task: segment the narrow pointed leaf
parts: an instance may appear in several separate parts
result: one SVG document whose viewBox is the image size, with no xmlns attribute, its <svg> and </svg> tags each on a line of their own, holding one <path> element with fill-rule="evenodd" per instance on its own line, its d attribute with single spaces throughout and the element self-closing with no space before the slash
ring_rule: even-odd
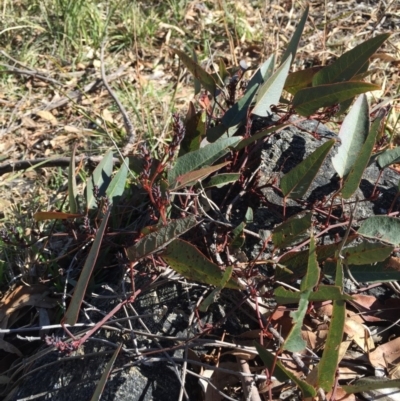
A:
<svg viewBox="0 0 400 401">
<path fill-rule="evenodd" d="M 246 89 L 246 93 L 251 90 L 255 86 L 261 87 L 259 86 L 263 85 L 263 83 L 267 81 L 272 74 L 275 66 L 275 55 L 273 54 L 265 61 L 255 73 L 250 80 L 248 84 Z"/>
<path fill-rule="evenodd" d="M 289 74 L 286 80 L 285 84 L 284 89 L 291 94 L 294 95 L 301 89 L 312 86 L 312 80 L 314 76 L 317 72 L 321 70 L 320 66 L 314 67 L 303 70 L 300 70 Z"/>
<path fill-rule="evenodd" d="M 387 39 L 389 38 L 390 34 L 382 34 L 374 37 L 357 46 L 351 50 L 345 53 L 341 56 L 332 64 L 326 67 L 316 74 L 313 80 L 313 86 L 316 86 L 331 83 L 347 81 L 351 80 L 363 67 L 368 60 Z"/>
<path fill-rule="evenodd" d="M 291 217 L 284 222 L 280 225 L 274 228 L 272 236 L 272 239 L 275 247 L 283 248 L 302 240 L 308 235 L 307 233 L 311 225 L 312 212 L 310 212 L 301 217 L 297 215 Z"/>
<path fill-rule="evenodd" d="M 317 302 L 321 301 L 334 300 L 351 300 L 351 297 L 347 295 L 342 293 L 342 288 L 339 286 L 333 286 L 321 285 L 318 290 L 309 294 L 309 301 Z M 301 292 L 294 292 L 286 289 L 282 287 L 279 287 L 274 290 L 274 295 L 277 303 L 283 305 L 300 302 L 299 301 L 301 297 Z"/>
<path fill-rule="evenodd" d="M 378 377 L 366 377 L 358 380 L 352 385 L 342 385 L 342 389 L 347 393 L 353 394 L 354 393 L 358 393 L 382 389 L 392 389 L 392 392 L 398 394 L 400 386 L 400 379 L 395 379 L 391 380 Z M 388 393 L 387 397 L 380 396 L 375 399 L 381 398 L 380 399 L 396 400 L 392 398 Z"/>
<path fill-rule="evenodd" d="M 343 199 L 349 199 L 354 193 L 358 188 L 364 171 L 368 165 L 376 140 L 378 134 L 378 130 L 375 125 L 375 127 L 371 127 L 370 131 L 365 141 L 360 150 L 354 163 L 346 177 L 341 191 Z M 368 116 L 366 116 L 366 121 L 368 120 Z M 368 125 L 368 121 L 367 121 L 365 125 Z"/>
<path fill-rule="evenodd" d="M 107 225 L 111 209 L 111 204 L 107 209 L 99 228 L 96 233 L 96 235 L 91 248 L 87 256 L 76 286 L 70 303 L 64 318 L 65 323 L 72 326 L 76 324 L 79 314 L 81 305 L 86 292 L 87 287 L 95 265 L 96 263 L 100 248 L 102 244 L 103 238 Z"/>
<path fill-rule="evenodd" d="M 356 161 L 357 157 L 361 150 L 367 137 L 369 129 L 369 121 L 368 104 L 365 95 L 358 98 L 351 109 L 349 113 L 344 120 L 340 129 L 339 136 L 341 143 L 336 154 L 332 158 L 332 164 L 338 174 L 341 178 L 345 177 L 351 170 Z"/>
<path fill-rule="evenodd" d="M 373 216 L 362 222 L 362 223 L 358 231 L 358 234 L 371 238 L 376 239 L 387 242 L 394 245 L 398 247 L 400 244 L 400 220 L 397 218 L 386 216 Z"/>
<path fill-rule="evenodd" d="M 77 194 L 77 186 L 75 174 L 75 167 L 76 169 L 75 162 L 76 146 L 74 146 L 70 162 L 68 174 L 68 190 L 69 202 L 70 212 L 74 214 L 78 213 Z"/>
<path fill-rule="evenodd" d="M 359 82 L 352 81 L 348 82 L 321 85 L 316 87 L 300 89 L 294 96 L 292 103 L 293 106 L 300 115 L 305 116 L 310 116 L 320 108 L 335 105 L 360 94 L 370 91 L 379 90 L 379 86 L 364 82 Z"/>
<path fill-rule="evenodd" d="M 346 261 L 349 265 L 353 265 L 374 264 L 377 262 L 381 262 L 387 259 L 391 254 L 394 250 L 394 246 L 387 245 L 379 242 L 373 243 L 365 240 L 353 247 L 343 249 L 342 254 L 346 259 Z"/>
<path fill-rule="evenodd" d="M 241 222 L 233 231 L 232 229 L 232 239 L 230 242 L 230 246 L 234 248 L 239 249 L 243 246 L 245 240 L 245 236 L 244 231 L 246 224 L 245 222 Z"/>
<path fill-rule="evenodd" d="M 320 269 L 318 265 L 315 240 L 313 235 L 311 235 L 310 241 L 307 271 L 305 276 L 302 280 L 300 288 L 301 291 L 313 290 L 318 284 L 320 280 Z"/>
<path fill-rule="evenodd" d="M 249 137 L 244 139 L 236 146 L 235 150 L 239 151 L 240 150 L 253 143 L 258 140 L 265 138 L 266 136 L 274 134 L 278 132 L 288 126 L 292 125 L 291 121 L 288 123 L 283 124 L 276 126 L 263 130 Z"/>
<path fill-rule="evenodd" d="M 226 162 L 213 166 L 205 167 L 198 170 L 192 171 L 182 175 L 176 178 L 176 186 L 169 189 L 173 190 L 177 190 L 184 187 L 190 185 L 194 185 L 198 181 L 200 181 L 208 176 L 214 172 L 219 170 L 232 162 Z"/>
<path fill-rule="evenodd" d="M 307 344 L 302 335 L 302 331 L 303 321 L 308 309 L 309 301 L 308 297 L 312 290 L 308 290 L 300 293 L 298 309 L 289 313 L 292 319 L 293 325 L 283 345 L 282 344 L 282 349 L 292 352 L 300 352 L 305 349 Z"/>
<path fill-rule="evenodd" d="M 310 295 L 319 282 L 320 272 L 316 257 L 316 249 L 314 237 L 311 234 L 308 263 L 306 275 L 302 280 L 300 288 L 301 291 L 298 310 L 290 313 L 294 324 L 283 345 L 283 349 L 293 352 L 300 352 L 304 350 L 306 346 L 306 341 L 303 339 L 302 332 L 303 321 L 308 309 Z"/>
<path fill-rule="evenodd" d="M 227 267 L 224 273 L 219 286 L 214 289 L 206 298 L 204 301 L 202 301 L 199 307 L 199 311 L 203 312 L 207 311 L 209 306 L 214 302 L 215 302 L 221 291 L 221 289 L 225 288 L 225 287 L 231 278 L 233 270 L 233 266 L 228 266 L 230 267 Z"/>
<path fill-rule="evenodd" d="M 393 164 L 400 163 L 400 146 L 397 147 L 393 149 L 387 149 L 380 154 L 377 158 L 377 162 L 380 168 L 383 169 Z"/>
<path fill-rule="evenodd" d="M 178 56 L 186 67 L 208 92 L 214 97 L 216 89 L 216 84 L 214 80 L 210 74 L 205 71 L 202 67 L 183 52 L 177 49 L 172 48 L 173 52 L 178 55 Z"/>
<path fill-rule="evenodd" d="M 210 165 L 217 160 L 229 152 L 229 147 L 235 147 L 240 141 L 242 137 L 240 137 L 221 139 L 202 148 L 184 155 L 178 158 L 173 168 L 168 173 L 168 180 L 170 187 L 175 187 L 178 177 L 195 170 L 206 165 Z"/>
<path fill-rule="evenodd" d="M 286 50 L 282 57 L 282 61 L 281 65 L 290 55 L 291 57 L 291 63 L 292 63 L 295 57 L 297 50 L 304 28 L 306 22 L 308 17 L 309 10 L 309 6 L 308 4 L 298 24 L 294 33 L 289 42 Z"/>
<path fill-rule="evenodd" d="M 161 255 L 164 260 L 169 264 L 171 268 L 186 278 L 194 281 L 216 286 L 219 286 L 224 277 L 224 273 L 219 266 L 213 263 L 200 252 L 196 247 L 185 241 L 178 239 L 169 244 L 165 250 Z M 226 284 L 226 288 L 239 289 L 242 287 L 231 277 Z"/>
<path fill-rule="evenodd" d="M 227 128 L 232 127 L 244 122 L 246 118 L 249 113 L 249 108 L 255 95 L 258 88 L 257 84 L 250 89 L 230 108 L 226 112 L 222 118 L 221 123 Z"/>
<path fill-rule="evenodd" d="M 50 212 L 36 212 L 33 217 L 34 217 L 35 221 L 54 220 L 59 220 L 70 219 L 82 217 L 84 216 L 80 214 L 57 212 L 48 211 Z"/>
<path fill-rule="evenodd" d="M 106 194 L 108 198 L 114 204 L 116 199 L 122 195 L 124 191 L 128 173 L 128 168 L 129 158 L 125 158 L 123 163 L 122 163 L 120 168 L 114 177 L 106 190 Z"/>
<path fill-rule="evenodd" d="M 181 143 L 178 156 L 180 157 L 187 153 L 200 149 L 201 140 L 205 137 L 206 129 L 206 111 L 201 111 L 190 116 L 185 123 L 185 135 Z M 193 108 L 195 107 L 190 103 Z"/>
<path fill-rule="evenodd" d="M 200 93 L 201 89 L 201 84 L 199 80 L 195 77 L 194 78 L 194 90 L 195 96 Z M 198 65 L 197 55 L 196 54 L 193 48 L 192 50 L 192 56 L 194 63 Z"/>
<path fill-rule="evenodd" d="M 346 317 L 346 305 L 344 300 L 333 300 L 333 310 L 326 342 L 322 357 L 318 365 L 318 385 L 327 392 L 331 390 L 335 381 L 339 360 L 339 353 L 340 345 L 343 339 L 344 325 Z M 342 292 L 343 274 L 343 269 L 340 258 L 338 256 L 337 258 L 335 283 Z"/>
<path fill-rule="evenodd" d="M 161 227 L 155 231 L 151 232 L 142 238 L 134 245 L 127 249 L 127 253 L 129 260 L 135 261 L 156 252 L 170 243 L 181 235 L 188 231 L 196 225 L 197 221 L 195 216 L 189 216 L 184 218 L 170 221 L 167 225 Z"/>
<path fill-rule="evenodd" d="M 260 345 L 256 342 L 253 342 L 256 348 L 258 353 L 264 364 L 268 368 L 270 376 L 275 376 L 280 382 L 284 382 L 289 379 L 293 381 L 301 390 L 303 394 L 304 400 L 316 396 L 316 391 L 313 386 L 300 379 L 284 367 L 282 363 L 277 359 L 274 366 L 275 356 Z M 273 369 L 273 371 L 270 370 Z"/>
<path fill-rule="evenodd" d="M 212 177 L 211 178 L 204 186 L 204 188 L 207 188 L 214 187 L 220 188 L 228 184 L 233 183 L 239 180 L 240 176 L 240 173 L 222 173 L 224 174 L 219 174 Z"/>
<path fill-rule="evenodd" d="M 259 90 L 256 97 L 256 102 L 255 106 L 251 113 L 260 117 L 266 117 L 271 114 L 270 106 L 278 104 L 281 96 L 288 73 L 290 65 L 292 58 L 290 54 L 285 61 L 277 70 L 262 86 Z"/>
<path fill-rule="evenodd" d="M 121 342 L 115 350 L 111 358 L 107 364 L 103 373 L 96 387 L 95 391 L 92 396 L 91 401 L 99 401 L 104 390 L 106 384 L 111 372 L 116 359 L 119 354 L 123 344 Z"/>
<path fill-rule="evenodd" d="M 329 152 L 336 141 L 332 139 L 322 145 L 311 154 L 302 162 L 283 176 L 280 182 L 280 187 L 284 196 L 292 198 L 300 198 L 304 196 Z"/>
<path fill-rule="evenodd" d="M 85 191 L 86 195 L 87 207 L 88 210 L 96 208 L 96 202 L 93 191 L 95 186 L 97 186 L 99 191 L 99 197 L 105 196 L 107 187 L 111 181 L 111 177 L 113 168 L 113 157 L 112 150 L 109 150 L 93 172 L 92 176 L 88 178 Z"/>
</svg>

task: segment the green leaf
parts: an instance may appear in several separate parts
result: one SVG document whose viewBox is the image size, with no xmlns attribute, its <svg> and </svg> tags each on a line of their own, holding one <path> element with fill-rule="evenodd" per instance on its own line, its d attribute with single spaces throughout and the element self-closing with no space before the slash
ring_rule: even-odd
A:
<svg viewBox="0 0 400 401">
<path fill-rule="evenodd" d="M 122 195 L 124 191 L 128 173 L 128 168 L 129 158 L 125 158 L 120 168 L 117 173 L 112 180 L 106 191 L 107 198 L 108 197 L 113 205 L 116 201 Z"/>
<path fill-rule="evenodd" d="M 331 106 L 363 93 L 370 91 L 379 90 L 379 86 L 364 82 L 359 82 L 352 81 L 348 82 L 344 82 L 322 85 L 316 87 L 300 89 L 295 95 L 292 102 L 292 106 L 296 109 L 297 113 L 303 116 L 310 116 L 320 108 Z"/>
<path fill-rule="evenodd" d="M 284 382 L 289 379 L 293 381 L 301 390 L 304 398 L 310 398 L 316 396 L 316 391 L 313 386 L 300 379 L 284 367 L 282 363 L 271 353 L 265 349 L 259 344 L 256 342 L 254 342 L 257 351 L 264 364 L 268 368 L 270 376 L 275 376 L 280 382 Z"/>
<path fill-rule="evenodd" d="M 400 245 L 400 220 L 397 218 L 386 216 L 373 216 L 362 222 L 362 223 L 357 233 L 365 237 L 376 239 L 390 243 L 397 247 Z"/>
<path fill-rule="evenodd" d="M 317 302 L 321 301 L 334 300 L 351 300 L 351 297 L 347 295 L 342 293 L 342 288 L 339 286 L 334 286 L 320 285 L 317 291 L 309 293 L 309 301 Z M 277 303 L 282 305 L 294 303 L 298 303 L 301 297 L 301 292 L 296 292 L 290 291 L 280 286 L 274 290 L 274 295 Z"/>
<path fill-rule="evenodd" d="M 332 164 L 339 176 L 342 178 L 349 174 L 352 168 L 355 164 L 356 160 L 362 149 L 367 137 L 369 129 L 369 119 L 368 104 L 365 95 L 359 97 L 348 114 L 345 118 L 340 129 L 339 136 L 341 143 L 336 154 L 332 158 Z M 351 180 L 346 194 L 347 196 L 351 191 L 355 185 Z"/>
<path fill-rule="evenodd" d="M 178 177 L 182 176 L 187 173 L 194 171 L 205 165 L 210 165 L 217 160 L 229 152 L 229 147 L 235 147 L 240 141 L 242 137 L 240 137 L 221 139 L 202 148 L 184 155 L 178 158 L 173 168 L 168 173 L 168 180 L 170 187 L 174 187 L 176 185 Z"/>
<path fill-rule="evenodd" d="M 88 210 L 96 208 L 96 200 L 93 191 L 95 186 L 97 186 L 99 191 L 99 197 L 102 197 L 106 195 L 106 190 L 108 186 L 111 181 L 112 172 L 113 168 L 113 155 L 112 150 L 109 150 L 98 165 L 93 172 L 92 176 L 88 178 L 85 191 L 86 195 L 87 207 Z"/>
<path fill-rule="evenodd" d="M 357 46 L 351 50 L 345 53 L 341 56 L 332 64 L 326 67 L 316 74 L 313 80 L 313 86 L 317 86 L 331 83 L 347 81 L 351 80 L 363 67 L 368 60 L 384 42 L 385 40 L 389 38 L 390 34 L 382 34 L 374 37 Z"/>
<path fill-rule="evenodd" d="M 244 139 L 236 146 L 235 150 L 239 151 L 240 150 L 248 146 L 258 140 L 262 139 L 267 136 L 271 134 L 271 135 L 276 133 L 288 126 L 292 125 L 291 121 L 290 123 L 287 123 L 272 127 L 261 131 L 249 137 Z"/>
<path fill-rule="evenodd" d="M 98 229 L 91 248 L 87 256 L 74 291 L 72 298 L 64 318 L 64 322 L 72 326 L 76 324 L 79 315 L 82 302 L 86 292 L 86 289 L 93 271 L 102 243 L 104 234 L 106 229 L 111 209 L 111 204 L 108 208 Z"/>
<path fill-rule="evenodd" d="M 180 157 L 187 153 L 200 149 L 201 140 L 205 137 L 206 129 L 206 111 L 201 111 L 196 113 L 192 102 L 191 101 L 188 109 L 194 113 L 187 117 L 185 124 L 185 135 L 181 143 L 178 156 Z"/>
<path fill-rule="evenodd" d="M 119 354 L 119 353 L 122 348 L 123 343 L 121 342 L 115 350 L 112 356 L 107 364 L 103 373 L 98 383 L 91 399 L 91 401 L 99 401 L 103 392 L 108 379 L 111 372 L 116 359 Z"/>
<path fill-rule="evenodd" d="M 127 253 L 129 260 L 135 261 L 156 252 L 167 245 L 178 237 L 197 225 L 197 221 L 195 216 L 189 216 L 184 218 L 170 221 L 167 225 L 162 226 L 155 231 L 149 233 L 142 238 L 134 245 L 127 249 Z"/>
<path fill-rule="evenodd" d="M 362 242 L 353 247 L 345 248 L 343 249 L 342 254 L 346 259 L 346 262 L 350 265 L 364 265 L 369 263 L 371 265 L 377 262 L 381 262 L 387 259 L 391 254 L 394 250 L 394 247 L 378 242 L 374 243 L 364 240 Z"/>
<path fill-rule="evenodd" d="M 246 89 L 246 93 L 256 86 L 259 87 L 272 75 L 274 69 L 275 63 L 275 55 L 273 54 L 262 64 L 252 77 L 249 82 Z"/>
<path fill-rule="evenodd" d="M 304 239 L 307 235 L 308 230 L 311 226 L 312 213 L 310 212 L 301 217 L 298 215 L 293 216 L 286 220 L 285 222 L 274 228 L 272 235 L 272 239 L 275 247 L 279 248 L 283 248 L 300 241 Z"/>
<path fill-rule="evenodd" d="M 246 224 L 250 224 L 253 223 L 254 219 L 253 209 L 250 207 L 248 207 L 245 216 L 245 220 Z"/>
<path fill-rule="evenodd" d="M 227 129 L 243 123 L 245 121 L 248 114 L 249 107 L 253 99 L 258 88 L 258 85 L 254 85 L 252 88 L 247 91 L 231 108 L 227 110 L 223 116 L 221 121 L 224 126 Z"/>
<path fill-rule="evenodd" d="M 393 164 L 398 163 L 400 162 L 400 148 L 399 146 L 393 149 L 387 149 L 380 154 L 377 158 L 377 162 L 380 168 L 383 169 Z"/>
<path fill-rule="evenodd" d="M 296 252 L 289 252 L 281 257 L 278 264 L 284 265 L 287 269 L 277 268 L 276 275 L 276 280 L 283 281 L 288 281 L 293 280 L 304 275 L 306 271 L 306 267 L 308 262 L 308 250 Z M 334 242 L 333 244 L 317 246 L 316 250 L 317 254 L 317 259 L 319 263 L 325 262 L 328 259 L 334 257 L 335 253 L 339 248 L 340 244 Z M 353 241 L 358 237 L 355 235 L 349 237 L 347 241 L 346 240 L 346 245 Z M 287 270 L 294 272 L 289 274 Z"/>
<path fill-rule="evenodd" d="M 256 97 L 256 103 L 251 113 L 260 117 L 268 117 L 271 113 L 270 106 L 278 104 L 281 96 L 288 73 L 292 58 L 290 54 L 289 56 L 281 66 L 277 70 L 262 86 L 259 90 Z"/>
<path fill-rule="evenodd" d="M 231 278 L 233 270 L 233 266 L 228 266 L 230 267 L 227 267 L 224 273 L 219 286 L 212 290 L 212 292 L 203 300 L 199 306 L 199 311 L 204 312 L 206 312 L 211 304 L 216 301 L 221 291 L 227 284 Z"/>
<path fill-rule="evenodd" d="M 232 162 L 228 161 L 214 166 L 205 167 L 199 170 L 191 171 L 176 178 L 175 187 L 169 189 L 172 190 L 177 190 L 186 186 L 196 184 L 197 181 L 200 181 L 208 176 L 214 172 L 219 170 Z"/>
<path fill-rule="evenodd" d="M 347 393 L 357 393 L 370 391 L 374 390 L 385 389 L 393 389 L 393 392 L 397 393 L 400 387 L 400 379 L 395 379 L 391 380 L 382 378 L 374 377 L 366 377 L 360 379 L 356 381 L 354 385 L 342 385 L 342 389 Z M 383 397 L 382 395 L 381 399 L 393 399 L 390 397 Z"/>
<path fill-rule="evenodd" d="M 307 270 L 306 274 L 302 280 L 300 288 L 301 291 L 305 291 L 312 290 L 318 285 L 320 278 L 320 269 L 318 265 L 315 240 L 313 235 L 311 235 L 310 241 L 308 261 Z"/>
<path fill-rule="evenodd" d="M 204 189 L 205 188 L 215 187 L 220 188 L 228 184 L 233 183 L 239 180 L 240 176 L 240 173 L 223 173 L 214 176 L 204 185 Z"/>
<path fill-rule="evenodd" d="M 335 380 L 339 359 L 339 351 L 343 336 L 345 317 L 346 314 L 345 301 L 333 301 L 333 310 L 327 338 L 323 354 L 318 365 L 318 385 L 327 392 L 331 390 Z"/>
<path fill-rule="evenodd" d="M 307 344 L 302 335 L 302 331 L 303 321 L 305 316 L 308 309 L 309 301 L 309 296 L 312 290 L 308 290 L 300 293 L 299 304 L 298 309 L 290 313 L 293 323 L 293 325 L 290 331 L 281 347 L 283 350 L 287 350 L 291 352 L 300 352 L 305 349 Z"/>
<path fill-rule="evenodd" d="M 284 89 L 291 94 L 294 95 L 301 89 L 308 87 L 311 87 L 313 78 L 316 73 L 321 70 L 322 67 L 318 66 L 302 70 L 300 70 L 289 74 L 286 80 L 285 84 Z"/>
<path fill-rule="evenodd" d="M 246 223 L 242 222 L 233 230 L 232 231 L 232 241 L 231 239 L 230 244 L 233 248 L 240 249 L 243 245 L 245 240 L 244 229 L 246 225 Z"/>
<path fill-rule="evenodd" d="M 224 277 L 224 273 L 219 266 L 213 263 L 202 254 L 196 247 L 185 241 L 178 239 L 169 244 L 165 250 L 161 255 L 164 260 L 169 264 L 171 268 L 186 278 L 190 280 L 216 286 L 219 286 Z M 231 278 L 226 284 L 226 288 L 236 289 L 240 289 L 241 287 L 238 282 Z"/>
<path fill-rule="evenodd" d="M 214 80 L 210 74 L 205 71 L 202 67 L 183 52 L 177 49 L 171 48 L 174 53 L 178 55 L 178 56 L 186 67 L 192 74 L 210 94 L 214 97 L 216 90 L 216 84 Z"/>
<path fill-rule="evenodd" d="M 318 370 L 318 385 L 327 392 L 331 390 L 335 381 L 339 360 L 339 355 L 340 345 L 342 341 L 346 316 L 346 305 L 344 300 L 333 300 L 333 309 L 327 339 L 321 360 L 317 366 Z M 339 255 L 339 249 L 336 253 L 337 262 L 336 265 L 336 272 L 335 283 L 342 293 L 343 273 L 343 269 Z M 342 295 L 349 298 L 352 299 L 344 294 Z"/>
<path fill-rule="evenodd" d="M 300 198 L 304 196 L 329 152 L 335 142 L 332 138 L 317 149 L 304 160 L 281 178 L 280 185 L 284 197 L 296 198 Z"/>
<path fill-rule="evenodd" d="M 302 280 L 300 288 L 301 291 L 298 310 L 291 312 L 290 316 L 292 317 L 294 325 L 291 330 L 284 343 L 282 348 L 294 352 L 299 352 L 305 349 L 306 345 L 306 341 L 303 339 L 302 332 L 303 321 L 308 309 L 309 299 L 313 289 L 319 284 L 320 271 L 316 257 L 316 249 L 314 237 L 311 236 L 307 271 L 305 276 Z"/>
<path fill-rule="evenodd" d="M 390 257 L 384 261 L 375 263 L 369 263 L 362 265 L 347 265 L 350 271 L 355 280 L 362 283 L 387 282 L 396 281 L 400 280 L 400 271 L 396 262 Z M 325 276 L 334 277 L 336 270 L 336 264 L 331 261 L 327 261 L 324 265 L 323 271 Z"/>
<path fill-rule="evenodd" d="M 345 199 L 349 199 L 354 193 L 358 188 L 364 171 L 368 165 L 375 143 L 378 132 L 379 131 L 371 129 L 359 153 L 344 182 L 343 187 L 341 190 L 342 196 Z"/>
<path fill-rule="evenodd" d="M 68 174 L 68 190 L 70 213 L 74 214 L 78 213 L 77 194 L 77 186 L 75 174 L 75 158 L 76 150 L 77 146 L 74 146 L 70 162 Z"/>
<path fill-rule="evenodd" d="M 302 33 L 303 33 L 304 27 L 308 17 L 309 11 L 309 6 L 307 3 L 307 6 L 295 31 L 289 42 L 284 54 L 283 53 L 281 65 L 289 56 L 291 56 L 292 63 L 294 60 L 301 37 Z"/>
</svg>

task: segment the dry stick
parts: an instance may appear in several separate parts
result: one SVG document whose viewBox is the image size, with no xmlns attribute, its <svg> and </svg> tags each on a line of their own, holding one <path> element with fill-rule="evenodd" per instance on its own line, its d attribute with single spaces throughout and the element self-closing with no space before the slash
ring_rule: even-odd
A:
<svg viewBox="0 0 400 401">
<path fill-rule="evenodd" d="M 14 160 L 1 164 L 0 165 L 0 176 L 8 173 L 23 170 L 30 168 L 41 167 L 68 167 L 70 163 L 70 157 L 52 157 L 50 158 L 40 158 L 29 160 Z M 83 161 L 86 163 L 98 164 L 103 158 L 103 156 L 88 156 L 84 154 L 76 157 L 76 161 L 79 162 Z M 118 158 L 113 158 L 113 164 L 119 166 L 121 162 Z"/>
<path fill-rule="evenodd" d="M 261 401 L 261 399 L 253 377 L 244 377 L 242 376 L 241 378 L 243 390 L 246 401 Z M 248 363 L 245 359 L 237 357 L 237 361 L 240 366 L 240 368 L 241 372 L 249 374 L 250 372 L 251 374 L 250 368 Z"/>
<path fill-rule="evenodd" d="M 0 66 L 6 68 L 7 70 L 0 71 L 0 72 L 5 73 L 12 73 L 16 74 L 27 75 L 45 82 L 49 82 L 55 85 L 62 86 L 64 85 L 60 82 L 52 78 L 41 75 L 38 71 L 21 69 L 5 64 L 0 63 Z"/>
<path fill-rule="evenodd" d="M 115 102 L 123 117 L 124 124 L 128 140 L 122 151 L 122 155 L 127 155 L 130 151 L 136 139 L 136 133 L 133 125 L 124 107 L 108 83 L 108 79 L 105 73 L 104 62 L 104 41 L 101 46 L 100 65 L 101 63 L 101 77 L 104 85 L 106 89 Z"/>
</svg>

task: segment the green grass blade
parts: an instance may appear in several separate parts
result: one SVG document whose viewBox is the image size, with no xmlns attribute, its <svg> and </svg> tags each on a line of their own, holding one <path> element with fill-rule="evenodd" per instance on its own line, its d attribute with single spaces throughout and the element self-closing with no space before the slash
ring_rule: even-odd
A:
<svg viewBox="0 0 400 401">
<path fill-rule="evenodd" d="M 77 322 L 82 302 L 85 295 L 88 284 L 98 257 L 103 238 L 107 225 L 111 209 L 111 204 L 105 214 L 95 237 L 94 241 L 85 261 L 83 268 L 77 283 L 69 306 L 64 318 L 64 322 L 73 326 Z"/>
</svg>

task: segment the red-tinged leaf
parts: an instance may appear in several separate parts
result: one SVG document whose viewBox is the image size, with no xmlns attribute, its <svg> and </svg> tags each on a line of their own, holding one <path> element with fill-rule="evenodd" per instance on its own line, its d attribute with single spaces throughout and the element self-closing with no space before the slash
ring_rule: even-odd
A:
<svg viewBox="0 0 400 401">
<path fill-rule="evenodd" d="M 36 212 L 33 217 L 34 217 L 35 221 L 54 220 L 61 220 L 84 217 L 82 216 L 84 215 L 71 213 L 58 212 Z"/>
<path fill-rule="evenodd" d="M 190 185 L 194 185 L 198 181 L 202 180 L 211 174 L 219 170 L 232 162 L 228 161 L 214 166 L 206 167 L 198 170 L 192 171 L 177 177 L 176 180 L 176 186 L 169 190 L 177 190 L 184 187 Z"/>
<path fill-rule="evenodd" d="M 186 67 L 201 84 L 213 97 L 215 94 L 216 88 L 216 84 L 212 76 L 208 73 L 197 63 L 183 52 L 177 49 L 171 48 L 174 53 L 178 55 L 178 56 Z"/>
<path fill-rule="evenodd" d="M 323 68 L 318 66 L 298 71 L 289 74 L 286 80 L 285 84 L 284 89 L 291 94 L 294 95 L 300 90 L 304 88 L 312 86 L 312 80 L 315 74 Z"/>
</svg>

